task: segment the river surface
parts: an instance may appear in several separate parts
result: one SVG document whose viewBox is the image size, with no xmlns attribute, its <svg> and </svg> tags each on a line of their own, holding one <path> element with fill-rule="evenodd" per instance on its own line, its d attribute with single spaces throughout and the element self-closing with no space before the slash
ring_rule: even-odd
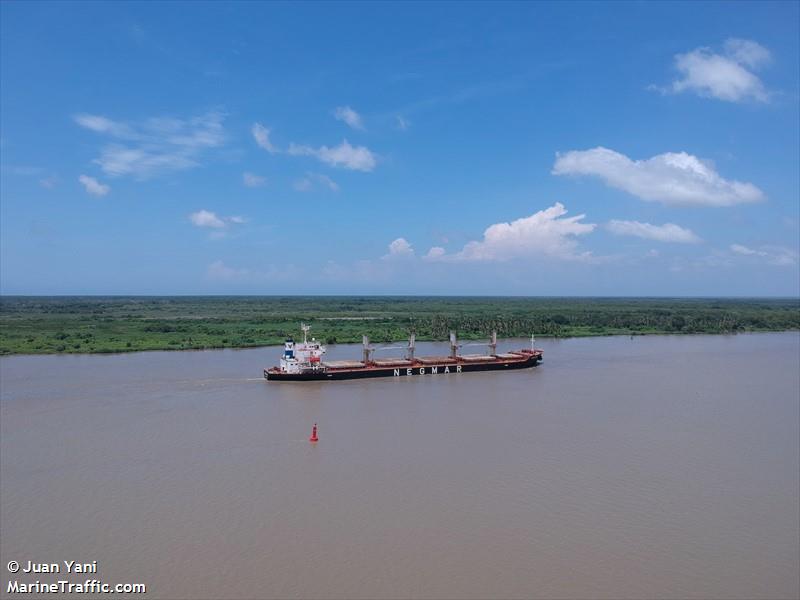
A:
<svg viewBox="0 0 800 600">
<path fill-rule="evenodd" d="M 725 336 L 620 337 L 537 341 L 546 354 L 544 364 L 531 370 L 336 382 L 266 383 L 260 369 L 277 362 L 280 348 L 113 355 L 27 356 L 0 358 L 0 583 L 5 597 L 9 580 L 55 582 L 65 575 L 8 573 L 7 562 L 98 561 L 97 573 L 69 578 L 147 584 L 147 598 L 798 598 L 800 594 L 800 335 L 793 333 Z M 327 358 L 358 357 L 359 346 L 331 346 Z M 446 344 L 420 344 L 416 354 L 446 354 Z M 319 423 L 319 444 L 307 442 L 313 423 Z M 500 350 L 525 347 L 520 340 L 502 344 Z"/>
</svg>

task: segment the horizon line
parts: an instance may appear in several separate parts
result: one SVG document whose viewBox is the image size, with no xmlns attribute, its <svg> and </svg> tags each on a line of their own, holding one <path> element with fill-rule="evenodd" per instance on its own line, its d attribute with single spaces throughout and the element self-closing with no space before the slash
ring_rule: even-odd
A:
<svg viewBox="0 0 800 600">
<path fill-rule="evenodd" d="M 245 298 L 385 298 L 539 298 L 572 298 L 595 299 L 769 299 L 800 300 L 800 295 L 795 296 L 773 295 L 570 295 L 482 294 L 6 294 L 0 293 L 0 299 L 7 298 L 230 298 L 234 297 Z"/>
</svg>

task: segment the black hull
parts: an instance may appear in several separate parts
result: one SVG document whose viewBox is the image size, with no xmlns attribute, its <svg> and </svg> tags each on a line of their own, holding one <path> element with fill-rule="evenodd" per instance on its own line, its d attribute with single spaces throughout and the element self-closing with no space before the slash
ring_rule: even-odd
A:
<svg viewBox="0 0 800 600">
<path fill-rule="evenodd" d="M 328 381 L 385 377 L 401 377 L 435 375 L 458 375 L 468 372 L 514 370 L 534 367 L 541 362 L 541 356 L 532 356 L 524 360 L 517 360 L 476 363 L 461 362 L 457 364 L 424 365 L 416 365 L 412 367 L 386 367 L 378 368 L 372 367 L 359 369 L 335 370 L 293 374 L 264 370 L 264 377 L 271 381 Z"/>
</svg>

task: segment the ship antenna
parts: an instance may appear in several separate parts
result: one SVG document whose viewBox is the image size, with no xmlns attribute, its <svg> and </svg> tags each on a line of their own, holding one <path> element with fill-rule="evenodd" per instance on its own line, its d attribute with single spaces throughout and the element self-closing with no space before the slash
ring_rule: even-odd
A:
<svg viewBox="0 0 800 600">
<path fill-rule="evenodd" d="M 303 341 L 305 345 L 307 342 L 307 334 L 310 329 L 310 326 L 305 324 L 306 323 L 301 323 L 301 329 L 303 332 L 304 339 Z"/>
<path fill-rule="evenodd" d="M 534 351 L 535 351 L 535 336 L 533 333 L 531 336 L 531 350 Z"/>
</svg>

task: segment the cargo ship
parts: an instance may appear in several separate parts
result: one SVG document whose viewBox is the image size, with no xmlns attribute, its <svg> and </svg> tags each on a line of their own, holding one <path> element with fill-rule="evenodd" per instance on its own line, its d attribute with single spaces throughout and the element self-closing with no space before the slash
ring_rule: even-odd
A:
<svg viewBox="0 0 800 600">
<path fill-rule="evenodd" d="M 427 356 L 415 357 L 415 336 L 411 334 L 407 346 L 372 347 L 367 336 L 363 336 L 363 354 L 361 360 L 350 360 L 324 361 L 325 347 L 315 339 L 308 340 L 309 325 L 301 324 L 303 343 L 297 343 L 291 338 L 286 340 L 279 366 L 264 369 L 264 378 L 271 381 L 304 381 L 337 380 L 383 377 L 404 377 L 426 375 L 457 375 L 469 372 L 524 369 L 534 367 L 543 360 L 543 351 L 535 348 L 535 338 L 531 335 L 531 348 L 497 354 L 497 334 L 493 332 L 490 340 L 485 344 L 489 349 L 489 354 L 459 354 L 459 349 L 466 345 L 459 345 L 455 333 L 450 332 L 450 352 L 448 356 Z M 406 349 L 406 356 L 395 358 L 374 358 L 377 350 Z"/>
</svg>

